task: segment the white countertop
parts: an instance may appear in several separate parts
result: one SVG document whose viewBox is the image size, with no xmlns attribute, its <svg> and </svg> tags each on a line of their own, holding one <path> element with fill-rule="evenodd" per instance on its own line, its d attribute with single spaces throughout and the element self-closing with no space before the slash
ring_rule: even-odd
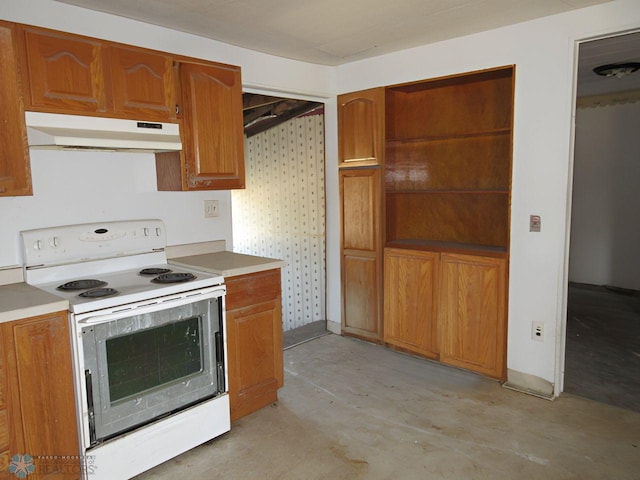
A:
<svg viewBox="0 0 640 480">
<path fill-rule="evenodd" d="M 0 323 L 11 321 L 62 311 L 66 311 L 69 307 L 66 300 L 24 283 L 15 283 L 6 285 L 0 286 Z"/>
<path fill-rule="evenodd" d="M 208 253 L 169 259 L 169 263 L 184 267 L 188 267 L 220 275 L 224 277 L 230 277 L 258 272 L 282 267 L 287 264 L 282 260 L 237 253 L 226 251 Z"/>
</svg>

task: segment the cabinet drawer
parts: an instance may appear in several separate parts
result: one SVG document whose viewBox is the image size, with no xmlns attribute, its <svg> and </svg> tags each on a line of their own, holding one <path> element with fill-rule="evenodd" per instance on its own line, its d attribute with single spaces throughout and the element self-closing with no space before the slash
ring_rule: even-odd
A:
<svg viewBox="0 0 640 480">
<path fill-rule="evenodd" d="M 279 297 L 281 293 L 280 269 L 275 269 L 261 272 L 233 277 L 225 279 L 227 288 L 226 303 L 226 307 L 227 311 L 254 305 L 272 300 Z"/>
</svg>

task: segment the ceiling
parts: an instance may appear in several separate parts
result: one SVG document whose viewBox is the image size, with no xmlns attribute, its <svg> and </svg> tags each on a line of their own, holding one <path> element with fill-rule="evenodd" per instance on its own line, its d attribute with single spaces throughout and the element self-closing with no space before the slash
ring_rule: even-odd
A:
<svg viewBox="0 0 640 480">
<path fill-rule="evenodd" d="M 626 34 L 581 43 L 579 47 L 578 76 L 578 97 L 607 94 L 615 92 L 631 91 L 640 89 L 640 70 L 621 78 L 613 77 L 602 77 L 593 72 L 594 68 L 602 65 L 635 62 L 640 63 L 640 31 Z"/>
<path fill-rule="evenodd" d="M 270 0 L 55 0 L 60 2 L 133 19 L 217 40 L 225 43 L 287 58 L 325 65 L 336 65 L 470 34 L 610 1 L 606 0 Z"/>
</svg>

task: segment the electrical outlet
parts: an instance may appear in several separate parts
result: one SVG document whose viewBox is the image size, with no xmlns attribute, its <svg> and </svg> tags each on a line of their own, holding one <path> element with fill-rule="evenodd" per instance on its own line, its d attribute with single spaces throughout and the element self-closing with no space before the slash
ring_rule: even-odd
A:
<svg viewBox="0 0 640 480">
<path fill-rule="evenodd" d="M 218 200 L 204 200 L 204 218 L 219 217 L 219 204 Z"/>
<path fill-rule="evenodd" d="M 544 341 L 544 323 L 539 321 L 535 321 L 533 322 L 532 323 L 532 339 L 540 342 Z"/>
</svg>

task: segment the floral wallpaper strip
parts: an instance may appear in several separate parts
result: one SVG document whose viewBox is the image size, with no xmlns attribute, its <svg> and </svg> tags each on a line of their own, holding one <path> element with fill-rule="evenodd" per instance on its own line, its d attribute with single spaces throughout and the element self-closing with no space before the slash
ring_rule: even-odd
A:
<svg viewBox="0 0 640 480">
<path fill-rule="evenodd" d="M 283 330 L 287 331 L 325 318 L 325 224 L 324 115 L 311 115 L 293 119 L 274 128 L 245 140 L 246 190 L 232 190 L 233 249 L 237 252 L 285 260 L 286 264 L 282 271 L 282 296 Z"/>
</svg>

